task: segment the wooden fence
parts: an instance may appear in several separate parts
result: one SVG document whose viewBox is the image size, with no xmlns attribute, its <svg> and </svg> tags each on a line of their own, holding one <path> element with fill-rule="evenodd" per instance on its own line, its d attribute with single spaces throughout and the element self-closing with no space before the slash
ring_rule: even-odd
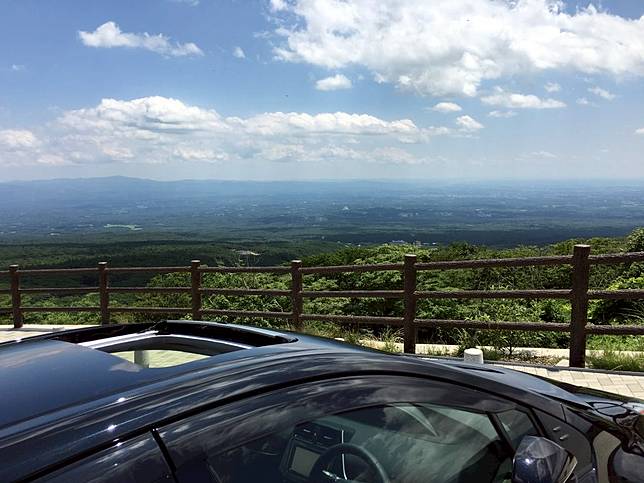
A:
<svg viewBox="0 0 644 483">
<path fill-rule="evenodd" d="M 206 315 L 220 316 L 282 318 L 290 319 L 296 330 L 302 330 L 306 321 L 326 321 L 357 324 L 379 324 L 404 327 L 404 352 L 414 354 L 418 328 L 442 327 L 448 328 L 570 332 L 570 366 L 583 367 L 585 359 L 586 338 L 588 334 L 617 335 L 644 335 L 644 326 L 613 326 L 588 324 L 588 301 L 594 299 L 620 299 L 629 300 L 644 299 L 644 290 L 589 290 L 589 274 L 591 265 L 630 263 L 644 261 L 644 252 L 598 255 L 590 255 L 590 245 L 575 245 L 572 256 L 561 256 L 428 262 L 418 263 L 414 254 L 405 255 L 403 263 L 314 267 L 303 267 L 300 260 L 293 260 L 290 266 L 256 267 L 203 267 L 199 260 L 193 260 L 190 266 L 109 268 L 107 262 L 101 262 L 94 268 L 36 269 L 22 270 L 16 265 L 10 266 L 8 271 L 0 271 L 0 281 L 4 275 L 9 277 L 9 289 L 0 289 L 0 294 L 10 294 L 11 308 L 0 308 L 0 313 L 11 314 L 15 328 L 22 327 L 25 313 L 44 312 L 99 312 L 102 324 L 109 324 L 111 313 L 190 314 L 195 321 Z M 572 285 L 570 289 L 545 290 L 448 291 L 418 291 L 416 281 L 418 271 L 506 267 L 550 266 L 572 266 Z M 417 301 L 422 299 L 564 299 L 570 301 L 572 308 L 570 323 L 422 319 L 417 317 Z M 304 275 L 378 271 L 402 271 L 403 290 L 385 290 L 309 291 L 303 288 Z M 403 300 L 404 312 L 402 317 L 359 316 L 303 313 L 303 299 L 331 297 L 358 298 L 394 298 Z M 291 274 L 291 290 L 223 288 L 210 288 L 201 286 L 203 273 L 258 273 Z M 216 294 L 234 296 L 289 296 L 292 303 L 290 312 L 280 312 L 203 309 L 202 296 Z M 109 284 L 110 274 L 146 273 L 191 273 L 191 287 L 114 287 Z M 191 307 L 127 307 L 110 305 L 110 293 L 185 293 L 191 296 Z M 34 307 L 22 305 L 22 294 L 53 294 L 99 293 L 100 305 L 93 307 Z M 97 275 L 98 286 L 66 288 L 21 288 L 22 276 L 59 275 Z"/>
</svg>

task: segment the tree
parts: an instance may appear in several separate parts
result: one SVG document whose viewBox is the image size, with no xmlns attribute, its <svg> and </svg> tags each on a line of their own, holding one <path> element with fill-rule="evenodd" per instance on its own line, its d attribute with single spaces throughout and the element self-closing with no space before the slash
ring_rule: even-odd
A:
<svg viewBox="0 0 644 483">
<path fill-rule="evenodd" d="M 637 252 L 644 251 L 644 227 L 639 227 L 632 231 L 628 236 L 626 240 L 625 249 L 628 252 Z"/>
</svg>

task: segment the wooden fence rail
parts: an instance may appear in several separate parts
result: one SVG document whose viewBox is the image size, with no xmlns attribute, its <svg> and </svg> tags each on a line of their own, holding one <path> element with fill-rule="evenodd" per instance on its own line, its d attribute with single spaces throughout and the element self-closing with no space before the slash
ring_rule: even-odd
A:
<svg viewBox="0 0 644 483">
<path fill-rule="evenodd" d="M 10 314 L 15 328 L 23 327 L 25 313 L 46 312 L 99 312 L 102 324 L 110 324 L 111 313 L 175 314 L 190 314 L 195 321 L 205 316 L 260 317 L 289 319 L 296 330 L 301 331 L 306 321 L 324 321 L 357 324 L 377 324 L 403 327 L 404 337 L 404 352 L 414 353 L 418 329 L 439 327 L 490 330 L 550 331 L 570 333 L 570 366 L 583 367 L 585 363 L 586 338 L 588 334 L 617 335 L 644 335 L 644 326 L 609 326 L 588 324 L 588 300 L 622 299 L 627 300 L 644 299 L 644 290 L 589 290 L 590 267 L 594 265 L 644 262 L 644 252 L 601 255 L 590 255 L 590 245 L 575 245 L 572 256 L 533 257 L 521 258 L 445 261 L 418 263 L 414 254 L 405 255 L 403 263 L 314 267 L 303 267 L 300 260 L 293 260 L 290 266 L 258 267 L 202 267 L 200 260 L 193 260 L 189 266 L 161 267 L 109 267 L 107 262 L 100 262 L 96 268 L 22 269 L 12 264 L 7 271 L 0 271 L 0 281 L 8 278 L 8 288 L 0 288 L 0 295 L 10 295 L 11 307 L 0 308 L 0 314 Z M 429 291 L 417 290 L 417 276 L 420 271 L 442 270 L 522 267 L 530 266 L 572 266 L 572 284 L 570 289 L 540 290 L 493 290 Z M 562 299 L 571 301 L 571 323 L 426 319 L 417 318 L 417 302 L 424 299 Z M 303 299 L 336 298 L 381 298 L 402 299 L 404 306 L 403 317 L 364 316 L 309 314 L 303 312 Z M 313 274 L 360 273 L 377 271 L 400 271 L 403 279 L 403 290 L 361 290 L 313 291 L 304 289 L 304 276 Z M 224 288 L 211 288 L 202 286 L 203 273 L 254 273 L 291 274 L 291 290 Z M 253 296 L 290 297 L 291 311 L 283 312 L 204 309 L 202 299 L 204 295 Z M 190 273 L 190 287 L 112 287 L 109 282 L 110 274 L 124 274 L 129 273 Z M 125 307 L 110 305 L 110 295 L 117 293 L 177 293 L 190 294 L 190 307 Z M 100 302 L 96 307 L 32 307 L 22 305 L 22 294 L 65 294 L 98 293 Z M 96 275 L 98 285 L 83 287 L 22 288 L 20 283 L 23 277 L 45 275 L 71 275 Z"/>
</svg>

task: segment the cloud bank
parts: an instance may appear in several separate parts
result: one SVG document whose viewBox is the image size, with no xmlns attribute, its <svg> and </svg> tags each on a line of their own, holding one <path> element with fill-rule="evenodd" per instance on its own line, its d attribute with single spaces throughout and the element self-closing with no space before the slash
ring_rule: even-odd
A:
<svg viewBox="0 0 644 483">
<path fill-rule="evenodd" d="M 294 0 L 289 2 L 273 0 L 270 8 L 279 26 L 275 32 L 283 40 L 273 51 L 282 61 L 306 63 L 329 69 L 357 66 L 368 69 L 378 81 L 391 83 L 402 89 L 433 96 L 451 95 L 476 96 L 483 82 L 520 74 L 569 71 L 587 74 L 602 74 L 613 77 L 644 76 L 644 17 L 634 20 L 617 16 L 592 5 L 569 14 L 562 3 L 557 0 L 391 0 Z"/>
<path fill-rule="evenodd" d="M 424 162 L 424 158 L 408 150 L 404 146 L 429 142 L 431 138 L 472 132 L 481 129 L 482 125 L 467 115 L 459 117 L 456 122 L 457 129 L 440 126 L 419 127 L 410 119 L 387 120 L 364 113 L 330 112 L 313 114 L 302 112 L 267 112 L 247 117 L 223 116 L 215 110 L 187 104 L 177 99 L 154 96 L 130 100 L 103 99 L 97 106 L 66 111 L 46 126 L 46 134 L 40 140 L 34 132 L 22 130 L 0 130 L 0 157 L 4 164 L 69 164 L 140 163 L 160 164 L 182 162 L 216 163 L 249 160 L 295 162 L 337 162 L 413 164 Z"/>
</svg>

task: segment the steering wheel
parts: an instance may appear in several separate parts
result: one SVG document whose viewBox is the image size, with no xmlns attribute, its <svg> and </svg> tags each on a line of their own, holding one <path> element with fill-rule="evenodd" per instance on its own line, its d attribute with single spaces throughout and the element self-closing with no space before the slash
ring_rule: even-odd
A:
<svg viewBox="0 0 644 483">
<path fill-rule="evenodd" d="M 328 448 L 318 459 L 312 468 L 310 474 L 312 483 L 347 482 L 354 481 L 337 476 L 328 470 L 329 465 L 339 456 L 349 454 L 357 457 L 366 463 L 369 468 L 374 472 L 376 478 L 373 483 L 390 483 L 389 477 L 382 466 L 374 456 L 367 450 L 357 445 L 346 443 L 342 443 Z"/>
</svg>

